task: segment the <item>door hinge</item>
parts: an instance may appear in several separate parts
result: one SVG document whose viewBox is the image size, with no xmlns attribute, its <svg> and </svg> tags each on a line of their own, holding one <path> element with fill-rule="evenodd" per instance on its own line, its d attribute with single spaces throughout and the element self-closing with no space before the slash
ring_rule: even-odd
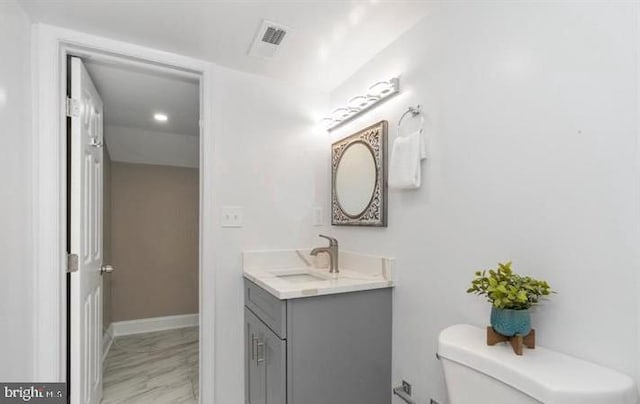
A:
<svg viewBox="0 0 640 404">
<path fill-rule="evenodd" d="M 67 273 L 71 273 L 79 271 L 78 270 L 78 255 L 76 254 L 68 254 L 67 257 Z"/>
<path fill-rule="evenodd" d="M 78 117 L 80 116 L 81 108 L 81 104 L 79 100 L 68 97 L 67 96 L 66 103 L 66 116 L 69 117 Z"/>
</svg>

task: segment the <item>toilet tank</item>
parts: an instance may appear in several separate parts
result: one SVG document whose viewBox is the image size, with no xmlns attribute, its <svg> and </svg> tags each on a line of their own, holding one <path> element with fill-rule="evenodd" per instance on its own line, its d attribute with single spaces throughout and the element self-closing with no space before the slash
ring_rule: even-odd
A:
<svg viewBox="0 0 640 404">
<path fill-rule="evenodd" d="M 541 347 L 526 349 L 523 356 L 515 355 L 510 345 L 505 343 L 494 346 L 486 346 L 486 329 L 465 325 L 456 325 L 443 330 L 440 334 L 438 344 L 438 355 L 442 362 L 450 404 L 540 404 L 638 404 L 637 390 L 634 381 L 628 376 L 610 369 Z"/>
</svg>

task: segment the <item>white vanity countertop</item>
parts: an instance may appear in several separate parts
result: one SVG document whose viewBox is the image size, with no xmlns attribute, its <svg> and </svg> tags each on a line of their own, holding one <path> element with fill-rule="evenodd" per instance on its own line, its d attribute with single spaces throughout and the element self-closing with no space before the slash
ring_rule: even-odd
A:
<svg viewBox="0 0 640 404">
<path fill-rule="evenodd" d="M 244 277 L 255 283 L 276 297 L 281 300 L 393 287 L 393 259 L 382 257 L 377 257 L 341 251 L 339 255 L 340 263 L 340 272 L 336 274 L 330 274 L 324 254 L 314 257 L 309 256 L 310 249 L 294 250 L 260 251 L 247 251 L 243 253 L 243 273 Z"/>
</svg>

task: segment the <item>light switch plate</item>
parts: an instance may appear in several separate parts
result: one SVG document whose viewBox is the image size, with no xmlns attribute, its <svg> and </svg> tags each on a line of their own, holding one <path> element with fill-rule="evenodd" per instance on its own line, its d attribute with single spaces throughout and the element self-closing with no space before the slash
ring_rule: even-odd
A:
<svg viewBox="0 0 640 404">
<path fill-rule="evenodd" d="M 221 207 L 221 227 L 234 228 L 243 227 L 243 211 L 242 207 Z"/>
<path fill-rule="evenodd" d="M 318 206 L 312 208 L 312 226 L 322 226 L 323 224 L 323 218 L 324 214 L 323 209 L 322 207 L 316 207 Z"/>
</svg>

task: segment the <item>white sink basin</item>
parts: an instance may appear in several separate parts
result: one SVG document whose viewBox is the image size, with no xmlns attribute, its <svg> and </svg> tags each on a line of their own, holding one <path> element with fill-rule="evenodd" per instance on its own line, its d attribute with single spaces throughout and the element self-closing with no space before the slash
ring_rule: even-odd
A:
<svg viewBox="0 0 640 404">
<path fill-rule="evenodd" d="M 313 271 L 305 269 L 300 269 L 298 270 L 272 271 L 273 275 L 277 278 L 288 282 L 297 284 L 300 283 L 316 282 L 321 281 L 326 281 L 330 279 L 330 275 L 327 273 L 326 275 L 317 271 Z"/>
<path fill-rule="evenodd" d="M 306 274 L 291 274 L 277 275 L 276 277 L 292 283 L 301 283 L 317 281 L 325 281 L 326 279 L 321 277 L 310 274 Z"/>
</svg>

